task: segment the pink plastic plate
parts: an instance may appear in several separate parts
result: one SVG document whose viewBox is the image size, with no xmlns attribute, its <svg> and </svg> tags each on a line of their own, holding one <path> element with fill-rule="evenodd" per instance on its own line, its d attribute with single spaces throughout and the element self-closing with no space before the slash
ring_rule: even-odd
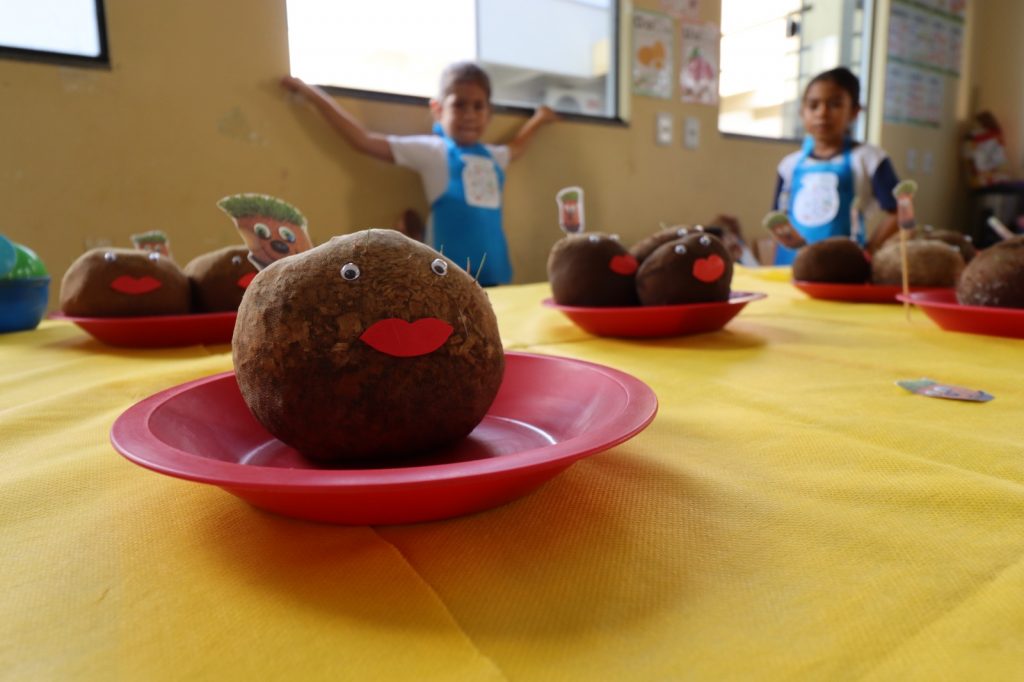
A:
<svg viewBox="0 0 1024 682">
<path fill-rule="evenodd" d="M 260 508 L 301 519 L 348 524 L 395 524 L 441 519 L 495 507 L 528 493 L 581 458 L 610 448 L 636 435 L 652 421 L 657 411 L 657 397 L 644 382 L 610 367 L 566 358 L 507 352 L 505 374 L 497 397 L 484 419 L 470 435 L 452 447 L 400 463 L 387 469 L 330 469 L 306 459 L 268 433 L 249 412 L 231 372 L 193 381 L 155 394 L 129 408 L 113 424 L 110 438 L 115 449 L 136 464 L 170 476 L 216 485 Z"/>
<path fill-rule="evenodd" d="M 128 317 L 74 317 L 57 313 L 50 315 L 50 319 L 71 321 L 96 339 L 108 345 L 139 348 L 153 348 L 208 344 L 231 344 L 237 312 L 225 312 L 156 316 Z"/>
<path fill-rule="evenodd" d="M 661 306 L 600 307 L 583 307 L 559 305 L 550 298 L 544 300 L 543 305 L 559 310 L 582 329 L 597 336 L 632 338 L 652 338 L 688 335 L 716 331 L 722 328 L 740 312 L 749 302 L 765 298 L 766 294 L 754 292 L 739 292 L 733 291 L 728 301 L 718 302 Z"/>
<path fill-rule="evenodd" d="M 823 300 L 864 303 L 897 303 L 897 295 L 902 294 L 902 285 L 877 285 L 868 283 L 858 284 L 815 282 L 793 280 L 794 286 L 812 298 Z M 942 289 L 911 287 L 911 291 L 940 291 Z"/>
<path fill-rule="evenodd" d="M 975 306 L 962 305 L 957 302 L 955 290 L 938 290 L 934 291 L 911 293 L 906 299 L 901 293 L 898 297 L 901 301 L 905 300 L 917 306 L 943 330 L 985 335 L 1024 338 L 1024 309 Z"/>
</svg>

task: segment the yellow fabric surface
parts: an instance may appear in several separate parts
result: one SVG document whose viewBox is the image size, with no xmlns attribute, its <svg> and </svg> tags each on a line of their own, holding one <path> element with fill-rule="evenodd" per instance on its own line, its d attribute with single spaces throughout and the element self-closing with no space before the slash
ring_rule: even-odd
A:
<svg viewBox="0 0 1024 682">
<path fill-rule="evenodd" d="M 718 333 L 658 340 L 593 338 L 539 302 L 550 294 L 543 283 L 489 290 L 507 348 L 585 359 L 623 369 L 648 383 L 660 397 L 659 415 L 645 431 L 618 447 L 582 460 L 528 496 L 490 511 L 446 521 L 385 527 L 346 527 L 302 522 L 262 512 L 215 487 L 170 478 L 137 467 L 113 451 L 107 438 L 112 421 L 131 404 L 164 388 L 232 367 L 229 346 L 130 351 L 103 346 L 69 323 L 45 321 L 37 331 L 0 335 L 0 529 L 1 535 L 0 680 L 780 680 L 1024 680 L 1024 440 L 1023 341 L 943 332 L 917 310 L 907 322 L 901 306 L 812 301 L 789 285 L 782 270 L 739 270 L 733 288 L 768 293 Z M 984 405 L 912 396 L 893 382 L 923 377 L 983 389 L 997 397 Z"/>
</svg>

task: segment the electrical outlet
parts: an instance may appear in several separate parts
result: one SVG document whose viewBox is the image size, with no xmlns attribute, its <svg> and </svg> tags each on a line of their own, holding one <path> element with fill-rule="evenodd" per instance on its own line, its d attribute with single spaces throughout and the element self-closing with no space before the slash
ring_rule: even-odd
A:
<svg viewBox="0 0 1024 682">
<path fill-rule="evenodd" d="M 656 122 L 656 143 L 660 146 L 666 146 L 671 145 L 673 134 L 673 122 L 671 114 L 665 112 L 657 113 Z"/>
<path fill-rule="evenodd" d="M 912 173 L 917 171 L 918 161 L 918 150 L 911 148 L 906 151 L 906 165 L 908 173 Z"/>
<path fill-rule="evenodd" d="M 685 148 L 690 149 L 697 149 L 699 145 L 700 131 L 700 122 L 696 117 L 690 116 L 685 119 L 684 130 L 684 136 L 683 143 Z"/>
</svg>

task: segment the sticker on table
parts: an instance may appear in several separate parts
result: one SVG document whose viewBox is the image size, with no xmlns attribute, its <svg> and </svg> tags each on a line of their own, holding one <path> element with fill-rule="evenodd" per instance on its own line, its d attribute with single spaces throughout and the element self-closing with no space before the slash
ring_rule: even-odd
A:
<svg viewBox="0 0 1024 682">
<path fill-rule="evenodd" d="M 895 382 L 901 387 L 913 393 L 929 397 L 976 402 L 987 402 L 993 400 L 994 396 L 985 391 L 941 383 L 925 378 L 915 380 L 903 380 Z"/>
</svg>

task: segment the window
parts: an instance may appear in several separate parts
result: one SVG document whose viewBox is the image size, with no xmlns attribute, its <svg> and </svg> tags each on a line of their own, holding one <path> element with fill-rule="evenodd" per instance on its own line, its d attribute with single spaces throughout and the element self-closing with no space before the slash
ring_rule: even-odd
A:
<svg viewBox="0 0 1024 682">
<path fill-rule="evenodd" d="M 800 0 L 722 0 L 722 22 L 719 128 L 721 132 L 781 139 L 799 138 L 804 134 L 799 116 L 800 99 L 808 81 L 819 72 L 840 66 L 849 68 L 860 77 L 862 98 L 867 91 L 870 42 L 871 0 L 831 0 L 827 2 L 806 3 Z M 858 118 L 857 137 L 862 137 L 866 121 L 866 108 Z"/>
<path fill-rule="evenodd" d="M 620 118 L 618 74 L 618 12 L 616 0 L 377 0 L 287 0 L 288 35 L 292 74 L 310 83 L 389 96 L 424 98 L 435 97 L 440 73 L 447 64 L 460 60 L 476 60 L 491 75 L 494 103 L 499 106 L 533 108 L 544 103 L 563 113 L 610 119 Z"/>
<path fill-rule="evenodd" d="M 102 0 L 0 0 L 0 55 L 27 59 L 69 61 L 81 63 L 108 64 L 105 24 Z"/>
</svg>

